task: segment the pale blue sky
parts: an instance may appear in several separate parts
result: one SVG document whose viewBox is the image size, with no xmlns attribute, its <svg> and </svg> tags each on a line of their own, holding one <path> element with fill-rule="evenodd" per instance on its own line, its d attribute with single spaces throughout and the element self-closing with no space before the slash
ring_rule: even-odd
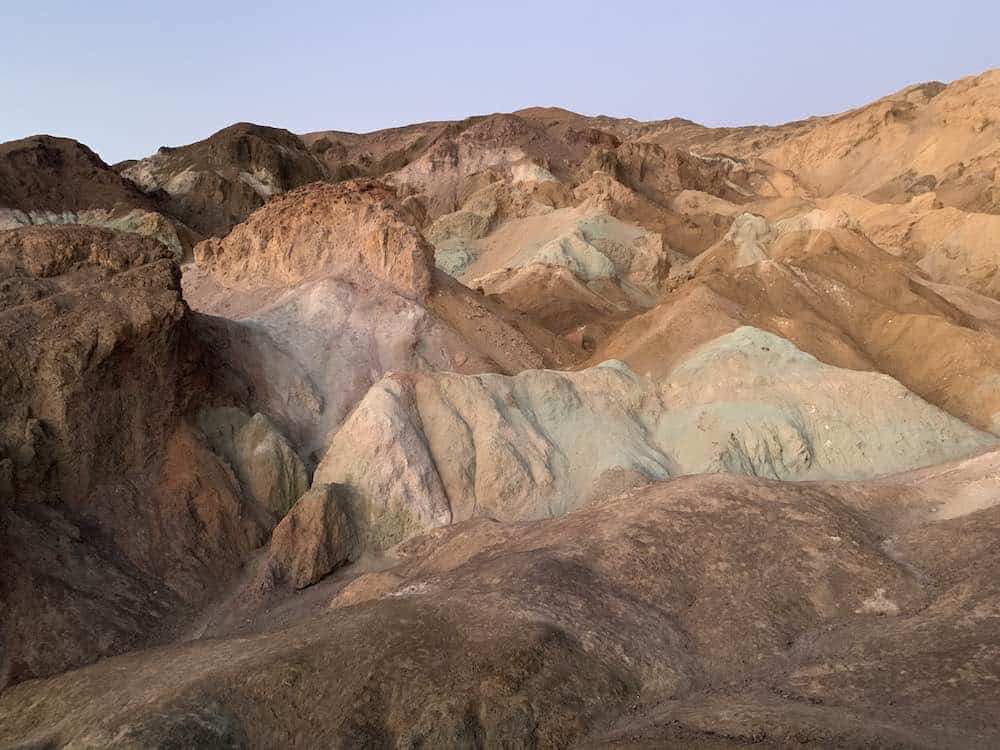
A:
<svg viewBox="0 0 1000 750">
<path fill-rule="evenodd" d="M 681 116 L 711 125 L 779 122 L 846 109 L 917 81 L 954 79 L 1000 65 L 1000 2 L 855 1 L 645 2 L 520 2 L 493 3 L 371 0 L 366 2 L 128 1 L 0 0 L 3 35 L 0 56 L 4 109 L 0 116 L 0 142 L 41 132 L 73 137 L 90 145 L 109 162 L 149 154 L 161 145 L 181 145 L 239 120 L 282 126 L 297 132 L 323 129 L 364 131 L 424 120 L 447 119 L 537 105 L 561 106 L 581 112 L 651 119 Z"/>
</svg>

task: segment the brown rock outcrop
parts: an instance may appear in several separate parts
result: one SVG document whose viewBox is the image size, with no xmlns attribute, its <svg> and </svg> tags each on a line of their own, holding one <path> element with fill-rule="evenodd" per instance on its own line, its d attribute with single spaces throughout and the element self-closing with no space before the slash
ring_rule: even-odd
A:
<svg viewBox="0 0 1000 750">
<path fill-rule="evenodd" d="M 333 185 L 315 184 L 276 198 L 262 211 L 257 212 L 222 239 L 207 240 L 196 247 L 195 259 L 222 282 L 243 287 L 287 286 L 312 278 L 335 275 L 363 285 L 375 278 L 406 297 L 421 299 L 430 289 L 433 251 L 417 230 L 403 219 L 394 195 L 386 186 L 371 180 Z"/>
<path fill-rule="evenodd" d="M 0 230 L 36 225 L 56 225 L 77 224 L 109 228 L 154 238 L 171 250 L 179 259 L 190 251 L 196 238 L 190 229 L 172 217 L 164 215 L 155 199 L 142 193 L 133 183 L 121 176 L 84 145 L 70 139 L 40 135 L 0 144 Z"/>
<path fill-rule="evenodd" d="M 0 682 L 7 683 L 55 672 L 165 637 L 236 572 L 245 556 L 263 542 L 271 523 L 244 500 L 235 478 L 182 421 L 189 395 L 183 392 L 190 346 L 174 255 L 154 240 L 90 227 L 32 227 L 0 232 L 0 399 L 0 508 L 4 555 L 0 555 L 0 585 L 5 609 L 0 628 Z"/>
<path fill-rule="evenodd" d="M 272 196 L 327 177 L 327 170 L 299 137 L 285 130 L 246 123 L 236 123 L 201 141 L 178 147 L 163 147 L 154 155 L 124 166 L 122 174 L 159 201 L 167 210 L 204 235 L 222 236 Z"/>
<path fill-rule="evenodd" d="M 94 209 L 139 208 L 155 210 L 155 202 L 143 193 L 132 183 L 118 174 L 85 145 L 71 139 L 41 135 L 0 144 L 0 208 L 59 213 Z"/>
<path fill-rule="evenodd" d="M 40 227 L 0 232 L 0 273 L 4 273 L 0 333 L 7 354 L 0 362 L 0 380 L 5 407 L 0 428 L 4 456 L 13 463 L 13 495 L 17 500 L 44 499 L 51 493 L 70 501 L 84 498 L 104 477 L 118 473 L 121 468 L 141 466 L 159 451 L 175 420 L 179 324 L 184 314 L 177 269 L 162 246 L 152 240 L 84 227 Z"/>
</svg>

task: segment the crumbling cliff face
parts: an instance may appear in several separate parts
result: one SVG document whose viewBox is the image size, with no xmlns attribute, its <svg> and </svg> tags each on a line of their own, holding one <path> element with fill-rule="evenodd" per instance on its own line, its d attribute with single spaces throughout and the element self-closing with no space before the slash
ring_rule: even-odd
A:
<svg viewBox="0 0 1000 750">
<path fill-rule="evenodd" d="M 142 467 L 160 451 L 176 416 L 180 325 L 186 311 L 180 295 L 178 269 L 164 248 L 152 240 L 105 230 L 69 226 L 28 228 L 0 233 L 0 271 L 3 277 L 1 333 L 5 347 L 0 380 L 5 408 L 2 423 L 6 495 L 24 502 L 56 497 L 76 504 L 110 475 Z"/>
</svg>

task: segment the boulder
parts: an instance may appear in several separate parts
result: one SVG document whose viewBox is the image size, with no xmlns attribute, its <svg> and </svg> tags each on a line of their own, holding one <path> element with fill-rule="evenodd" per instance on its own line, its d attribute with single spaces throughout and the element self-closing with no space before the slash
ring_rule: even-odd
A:
<svg viewBox="0 0 1000 750">
<path fill-rule="evenodd" d="M 318 581 L 339 566 L 355 559 L 360 551 L 355 530 L 336 486 L 317 484 L 301 496 L 289 512 L 272 532 L 268 565 L 276 579 L 299 590 Z"/>
</svg>

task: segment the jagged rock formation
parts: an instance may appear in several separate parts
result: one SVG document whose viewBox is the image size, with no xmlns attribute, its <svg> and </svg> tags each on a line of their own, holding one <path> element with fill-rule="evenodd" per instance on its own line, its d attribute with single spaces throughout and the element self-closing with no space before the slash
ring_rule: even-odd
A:
<svg viewBox="0 0 1000 750">
<path fill-rule="evenodd" d="M 699 155 L 642 140 L 643 124 L 606 118 L 585 118 L 559 110 L 529 110 L 508 115 L 490 116 L 444 134 L 419 157 L 386 177 L 426 224 L 424 234 L 435 245 L 437 265 L 460 280 L 543 322 L 549 329 L 589 348 L 624 319 L 650 307 L 664 290 L 672 256 L 697 255 L 725 234 L 735 212 L 718 213 L 703 200 L 699 209 L 673 202 L 684 194 L 713 191 L 712 199 L 723 205 L 801 194 L 793 177 L 756 160 Z M 559 267 L 567 268 L 587 292 L 568 282 Z"/>
<path fill-rule="evenodd" d="M 0 232 L 0 272 L 3 276 L 3 324 L 0 333 L 5 345 L 2 376 L 4 408 L 2 430 L 9 496 L 44 500 L 49 492 L 75 499 L 84 496 L 118 467 L 142 463 L 161 446 L 175 411 L 173 399 L 177 376 L 178 326 L 184 314 L 176 269 L 162 245 L 140 237 L 85 227 L 37 227 Z M 117 371 L 128 371 L 133 375 L 119 383 L 110 378 Z M 155 403 L 147 402 L 149 393 L 163 394 Z"/>
<path fill-rule="evenodd" d="M 515 182 L 555 182 L 571 175 L 591 149 L 587 141 L 574 141 L 549 132 L 541 122 L 512 113 L 492 115 L 455 124 L 439 138 L 419 157 L 386 177 L 405 195 L 417 197 L 425 208 L 428 217 L 433 219 L 459 209 L 467 197 L 488 183 L 500 180 Z"/>
<path fill-rule="evenodd" d="M 304 134 L 302 138 L 312 152 L 323 161 L 332 179 L 341 180 L 363 177 L 380 177 L 404 166 L 420 156 L 440 138 L 462 126 L 447 122 L 428 122 L 363 134 L 340 131 L 320 131 Z"/>
<path fill-rule="evenodd" d="M 422 298 L 429 292 L 431 281 L 431 268 L 428 245 L 398 211 L 394 195 L 378 182 L 362 182 L 341 185 L 315 185 L 281 197 L 262 212 L 257 212 L 221 240 L 209 240 L 197 246 L 196 261 L 223 283 L 251 287 L 290 285 L 311 278 L 339 275 L 361 285 L 374 278 L 407 297 Z"/>
<path fill-rule="evenodd" d="M 5 208 L 54 213 L 83 211 L 89 209 L 113 209 L 124 206 L 154 209 L 154 203 L 131 183 L 120 176 L 87 147 L 71 139 L 41 135 L 0 144 L 0 206 Z"/>
<path fill-rule="evenodd" d="M 667 375 L 662 386 L 635 375 L 622 363 L 609 362 L 582 372 L 525 371 L 514 377 L 432 374 L 390 375 L 372 388 L 331 441 L 315 481 L 343 486 L 367 547 L 381 550 L 426 529 L 483 515 L 505 521 L 545 518 L 564 514 L 613 489 L 681 474 L 725 472 L 784 479 L 871 477 L 933 463 L 984 448 L 995 441 L 931 406 L 888 377 L 827 367 L 781 338 L 750 328 L 742 328 L 699 349 Z"/>
</svg>

